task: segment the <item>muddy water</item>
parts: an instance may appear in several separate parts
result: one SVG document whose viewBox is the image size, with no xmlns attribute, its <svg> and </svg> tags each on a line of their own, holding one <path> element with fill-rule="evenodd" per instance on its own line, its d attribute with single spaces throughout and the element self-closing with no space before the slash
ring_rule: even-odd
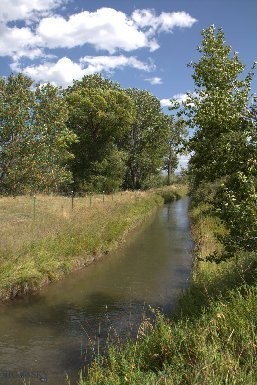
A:
<svg viewBox="0 0 257 385">
<path fill-rule="evenodd" d="M 30 385 L 45 383 L 53 385 L 65 384 L 65 375 L 69 375 L 72 384 L 76 382 L 78 370 L 84 367 L 91 357 L 101 351 L 107 340 L 115 341 L 130 335 L 135 337 L 140 323 L 145 316 L 149 316 L 149 305 L 160 308 L 167 313 L 171 311 L 179 292 L 189 284 L 191 265 L 191 244 L 187 211 L 188 207 L 188 198 L 164 206 L 148 224 L 134 234 L 123 248 L 98 263 L 51 286 L 39 294 L 15 301 L 0 307 L 0 385 L 22 384 L 24 377 Z"/>
</svg>

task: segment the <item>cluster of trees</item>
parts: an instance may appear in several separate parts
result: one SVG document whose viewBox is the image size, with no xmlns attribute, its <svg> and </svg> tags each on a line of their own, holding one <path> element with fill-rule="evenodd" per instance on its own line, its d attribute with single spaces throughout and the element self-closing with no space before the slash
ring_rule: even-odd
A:
<svg viewBox="0 0 257 385">
<path fill-rule="evenodd" d="M 74 81 L 73 85 L 64 90 L 49 84 L 33 86 L 33 80 L 21 74 L 0 78 L 0 194 L 19 194 L 27 192 L 53 192 L 69 190 L 82 191 L 104 191 L 109 192 L 121 188 L 132 189 L 147 188 L 159 182 L 162 170 L 167 168 L 170 175 L 177 165 L 177 149 L 185 131 L 182 122 L 177 122 L 170 116 L 163 113 L 158 99 L 147 91 L 135 89 L 122 89 L 120 85 L 97 74 L 86 76 L 81 81 Z"/>
<path fill-rule="evenodd" d="M 251 93 L 251 84 L 254 74 L 254 64 L 250 73 L 244 77 L 243 72 L 245 67 L 241 62 L 237 53 L 232 51 L 231 47 L 225 44 L 224 33 L 222 29 L 217 30 L 212 26 L 202 32 L 202 43 L 198 50 L 200 54 L 199 62 L 189 64 L 194 69 L 193 77 L 195 84 L 195 90 L 188 97 L 182 108 L 178 112 L 178 116 L 183 116 L 189 126 L 194 129 L 194 134 L 187 144 L 187 148 L 192 154 L 189 164 L 189 172 L 192 190 L 205 191 L 203 187 L 209 184 L 215 185 L 215 193 L 207 197 L 202 195 L 202 200 L 210 199 L 216 215 L 222 220 L 229 232 L 221 238 L 226 251 L 210 256 L 211 260 L 220 261 L 233 255 L 239 250 L 249 251 L 256 250 L 257 244 L 257 108 Z"/>
</svg>

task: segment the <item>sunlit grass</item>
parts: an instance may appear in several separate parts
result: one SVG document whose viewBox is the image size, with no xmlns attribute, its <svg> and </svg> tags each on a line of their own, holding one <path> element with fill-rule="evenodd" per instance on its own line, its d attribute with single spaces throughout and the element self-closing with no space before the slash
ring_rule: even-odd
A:
<svg viewBox="0 0 257 385">
<path fill-rule="evenodd" d="M 155 194 L 144 192 L 123 192 L 110 195 L 97 195 L 75 198 L 72 205 L 72 197 L 48 196 L 23 196 L 14 198 L 8 197 L 0 198 L 0 218 L 1 222 L 0 235 L 0 296 L 2 300 L 36 289 L 48 282 L 59 279 L 70 271 L 83 267 L 116 247 L 121 242 L 128 231 L 143 221 L 156 206 L 162 204 L 162 199 Z"/>
<path fill-rule="evenodd" d="M 188 193 L 188 186 L 185 184 L 181 184 L 177 183 L 169 186 L 165 186 L 161 187 L 151 191 L 153 191 L 160 194 L 163 198 L 166 204 L 176 199 L 178 199 L 182 197 L 185 197 Z"/>
</svg>

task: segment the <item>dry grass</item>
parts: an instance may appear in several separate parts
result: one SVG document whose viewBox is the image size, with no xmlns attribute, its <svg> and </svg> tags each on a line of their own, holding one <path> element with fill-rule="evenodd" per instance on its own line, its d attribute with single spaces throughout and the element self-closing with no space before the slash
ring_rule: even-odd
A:
<svg viewBox="0 0 257 385">
<path fill-rule="evenodd" d="M 73 210 L 72 207 L 72 201 L 71 197 L 41 195 L 35 196 L 35 220 L 34 217 L 34 200 L 33 196 L 23 196 L 12 198 L 0 198 L 0 220 L 1 224 L 0 233 L 0 253 L 18 253 L 20 249 L 32 242 L 37 241 L 46 237 L 53 237 L 58 234 L 75 226 L 79 227 L 82 223 L 95 221 L 97 217 L 105 215 L 117 205 L 132 203 L 137 199 L 147 196 L 145 192 L 139 192 L 135 193 L 129 192 L 122 193 L 105 196 L 103 201 L 103 195 L 92 195 L 91 197 L 75 198 Z"/>
<path fill-rule="evenodd" d="M 156 205 L 162 203 L 161 198 L 151 193 L 143 192 L 124 192 L 111 195 L 97 195 L 74 199 L 73 206 L 71 197 L 51 196 L 28 196 L 0 198 L 0 299 L 5 300 L 31 291 L 50 281 L 56 280 L 72 270 L 85 266 L 103 254 L 107 253 L 118 245 L 128 230 L 134 227 L 148 215 Z"/>
</svg>

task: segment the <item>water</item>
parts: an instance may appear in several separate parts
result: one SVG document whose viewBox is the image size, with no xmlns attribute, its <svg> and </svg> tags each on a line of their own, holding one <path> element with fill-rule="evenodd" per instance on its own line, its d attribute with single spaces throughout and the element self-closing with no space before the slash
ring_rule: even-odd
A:
<svg viewBox="0 0 257 385">
<path fill-rule="evenodd" d="M 83 367 L 93 354 L 100 352 L 108 339 L 114 341 L 129 335 L 135 337 L 140 323 L 145 315 L 149 315 L 149 305 L 160 308 L 168 314 L 174 305 L 179 292 L 189 284 L 191 265 L 191 244 L 187 211 L 188 198 L 164 206 L 148 224 L 131 236 L 126 246 L 94 265 L 73 275 L 35 295 L 20 299 L 0 307 L 0 385 L 22 384 L 22 378 L 32 385 L 46 383 L 52 385 L 65 384 L 66 373 L 70 376 L 72 384 L 76 382 L 78 370 Z"/>
</svg>

